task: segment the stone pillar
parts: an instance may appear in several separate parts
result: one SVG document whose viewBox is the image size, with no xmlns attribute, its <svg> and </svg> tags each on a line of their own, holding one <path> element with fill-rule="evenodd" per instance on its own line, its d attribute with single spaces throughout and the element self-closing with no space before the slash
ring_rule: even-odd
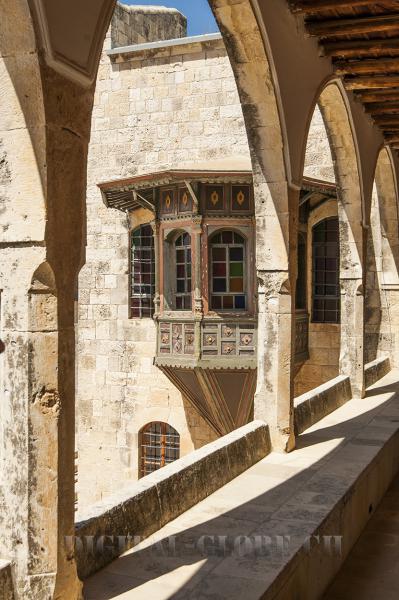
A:
<svg viewBox="0 0 399 600">
<path fill-rule="evenodd" d="M 192 262 L 194 266 L 194 270 L 192 274 L 192 278 L 194 293 L 194 303 L 193 308 L 194 316 L 195 338 L 195 346 L 194 351 L 196 356 L 200 359 L 201 351 L 201 324 L 203 317 L 203 305 L 201 280 L 202 274 L 202 256 L 201 247 L 202 225 L 202 216 L 198 215 L 193 217 L 193 226 L 192 230 L 193 234 L 192 247 L 194 250 L 194 259 Z"/>
<path fill-rule="evenodd" d="M 159 280 L 160 264 L 160 259 L 159 236 L 159 221 L 154 219 L 151 223 L 154 239 L 154 245 L 155 267 L 155 284 L 154 307 L 154 316 L 155 320 L 159 315 L 160 309 L 160 284 Z"/>
<path fill-rule="evenodd" d="M 364 318 L 364 289 L 363 280 L 358 278 L 343 278 L 341 274 L 340 284 L 341 288 L 341 345 L 339 366 L 341 374 L 349 376 L 351 381 L 352 394 L 354 398 L 360 398 L 364 397 L 365 389 L 364 364 L 364 341 L 365 337 Z"/>
<path fill-rule="evenodd" d="M 81 585 L 77 577 L 73 546 L 64 543 L 74 535 L 75 374 L 74 297 L 75 281 L 82 264 L 84 243 L 86 167 L 93 89 L 84 89 L 59 76 L 42 64 L 39 69 L 37 54 L 32 52 L 23 57 L 23 70 L 28 76 L 11 81 L 9 102 L 14 101 L 15 112 L 0 112 L 0 130 L 7 176 L 2 183 L 3 210 L 0 215 L 3 236 L 0 245 L 0 288 L 2 292 L 1 330 L 4 347 L 1 385 L 0 486 L 0 555 L 11 560 L 16 590 L 16 600 L 34 600 L 39 599 L 76 600 L 81 598 Z"/>
<path fill-rule="evenodd" d="M 341 322 L 340 357 L 339 364 L 340 374 L 350 376 L 353 397 L 358 398 L 364 397 L 365 391 L 364 359 L 365 353 L 365 287 L 364 269 L 368 229 L 363 227 L 353 219 L 349 220 L 345 204 L 339 199 L 338 206 L 340 237 L 340 277 L 341 299 Z"/>
<path fill-rule="evenodd" d="M 290 451 L 295 447 L 294 424 L 294 388 L 293 384 L 295 352 L 295 288 L 297 273 L 297 232 L 299 192 L 288 188 L 287 183 L 270 185 L 268 193 L 265 186 L 255 186 L 256 201 L 265 206 L 265 218 L 257 217 L 257 267 L 258 289 L 258 368 L 254 412 L 255 418 L 268 422 L 273 449 Z M 279 205 L 287 205 L 287 213 L 273 214 Z"/>
</svg>

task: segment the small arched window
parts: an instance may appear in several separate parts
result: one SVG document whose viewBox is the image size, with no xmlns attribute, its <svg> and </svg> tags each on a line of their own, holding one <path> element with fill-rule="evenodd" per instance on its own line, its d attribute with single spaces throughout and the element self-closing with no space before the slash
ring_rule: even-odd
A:
<svg viewBox="0 0 399 600">
<path fill-rule="evenodd" d="M 247 299 L 245 277 L 245 240 L 241 235 L 233 231 L 222 231 L 213 236 L 210 241 L 211 263 L 210 267 L 211 277 L 211 309 L 216 311 L 223 310 L 245 310 L 247 307 Z"/>
<path fill-rule="evenodd" d="M 131 287 L 130 310 L 130 316 L 140 318 L 153 316 L 154 312 L 155 276 L 155 263 L 154 240 L 152 228 L 149 224 L 144 224 L 135 229 L 131 234 Z"/>
<path fill-rule="evenodd" d="M 191 310 L 192 304 L 192 296 L 191 271 L 192 267 L 191 260 L 191 236 L 187 233 L 183 233 L 176 239 L 175 244 L 176 283 L 176 289 L 175 306 L 176 310 Z"/>
<path fill-rule="evenodd" d="M 312 248 L 313 260 L 312 277 L 313 281 L 312 286 L 313 290 L 312 307 L 312 318 L 313 322 L 324 323 L 340 323 L 340 284 L 339 280 L 340 260 L 339 229 L 338 217 L 331 217 L 323 220 L 313 227 L 312 234 Z"/>
<path fill-rule="evenodd" d="M 164 422 L 153 422 L 148 424 L 141 430 L 140 437 L 140 476 L 142 477 L 151 473 L 176 460 L 180 457 L 180 437 L 178 432 L 172 427 Z"/>
</svg>

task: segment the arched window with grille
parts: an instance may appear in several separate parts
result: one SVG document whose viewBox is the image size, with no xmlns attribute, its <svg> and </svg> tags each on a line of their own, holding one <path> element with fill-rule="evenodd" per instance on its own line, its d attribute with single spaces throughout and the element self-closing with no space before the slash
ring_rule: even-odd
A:
<svg viewBox="0 0 399 600">
<path fill-rule="evenodd" d="M 151 422 L 142 428 L 140 435 L 140 476 L 142 477 L 151 473 L 176 460 L 180 457 L 180 435 L 173 427 L 164 422 Z"/>
<path fill-rule="evenodd" d="M 247 306 L 246 276 L 245 261 L 246 260 L 245 253 L 246 248 L 245 239 L 236 232 L 227 230 L 216 233 L 210 240 L 210 288 L 211 294 L 210 303 L 211 309 L 216 311 L 237 310 L 246 310 Z"/>
<path fill-rule="evenodd" d="M 183 233 L 175 240 L 175 254 L 176 276 L 176 287 L 175 306 L 176 310 L 191 310 L 192 306 L 192 287 L 191 280 L 192 274 L 191 251 L 191 236 L 187 233 Z"/>
<path fill-rule="evenodd" d="M 323 220 L 314 226 L 312 230 L 312 252 L 313 256 L 312 263 L 312 289 L 313 293 L 312 302 L 312 321 L 318 323 L 340 323 L 340 284 L 339 280 L 340 260 L 339 231 L 339 223 L 337 217 L 332 217 Z"/>
<path fill-rule="evenodd" d="M 154 313 L 155 273 L 155 263 L 154 240 L 152 228 L 150 224 L 143 224 L 134 230 L 131 234 L 131 279 L 130 316 L 138 318 L 152 317 Z"/>
</svg>

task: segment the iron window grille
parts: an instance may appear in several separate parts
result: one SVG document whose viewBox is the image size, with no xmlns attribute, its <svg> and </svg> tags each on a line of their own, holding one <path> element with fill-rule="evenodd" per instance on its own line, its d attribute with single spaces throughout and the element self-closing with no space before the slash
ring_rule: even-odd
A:
<svg viewBox="0 0 399 600">
<path fill-rule="evenodd" d="M 172 427 L 164 422 L 151 422 L 142 429 L 140 437 L 140 476 L 143 477 L 177 460 L 180 456 L 180 434 Z"/>
<path fill-rule="evenodd" d="M 153 316 L 154 312 L 155 277 L 155 263 L 154 238 L 152 228 L 148 223 L 140 226 L 131 233 L 131 273 L 130 316 L 137 318 L 149 318 Z"/>
<path fill-rule="evenodd" d="M 340 283 L 339 279 L 340 263 L 339 228 L 339 224 L 337 216 L 323 220 L 312 228 L 312 248 L 313 252 L 312 263 L 312 289 L 313 293 L 312 302 L 312 318 L 313 322 L 324 323 L 340 323 Z"/>
</svg>

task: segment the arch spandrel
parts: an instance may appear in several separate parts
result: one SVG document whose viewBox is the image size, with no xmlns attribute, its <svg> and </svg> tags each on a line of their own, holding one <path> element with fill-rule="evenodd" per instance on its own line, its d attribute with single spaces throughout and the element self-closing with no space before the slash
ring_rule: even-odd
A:
<svg viewBox="0 0 399 600">
<path fill-rule="evenodd" d="M 350 116 L 339 86 L 334 83 L 329 83 L 321 93 L 318 101 L 323 117 L 330 143 L 331 152 L 333 157 L 338 196 L 338 209 L 340 221 L 341 259 L 341 278 L 362 278 L 363 274 L 364 254 L 364 214 L 361 175 L 356 148 L 356 144 L 351 125 Z"/>
</svg>

